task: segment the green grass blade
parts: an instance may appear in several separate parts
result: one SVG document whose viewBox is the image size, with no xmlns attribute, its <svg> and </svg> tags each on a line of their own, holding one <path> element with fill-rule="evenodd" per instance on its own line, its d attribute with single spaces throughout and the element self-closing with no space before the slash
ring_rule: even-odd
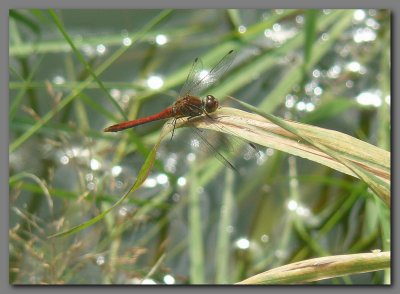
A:
<svg viewBox="0 0 400 294">
<path fill-rule="evenodd" d="M 31 19 L 25 15 L 15 10 L 10 10 L 9 13 L 10 18 L 12 18 L 19 22 L 23 24 L 27 27 L 37 35 L 41 34 L 40 33 L 40 30 L 38 25 Z"/>
<path fill-rule="evenodd" d="M 234 175 L 232 170 L 228 169 L 226 172 L 225 187 L 220 212 L 220 219 L 218 231 L 218 237 L 216 251 L 215 255 L 216 257 L 216 283 L 221 284 L 227 284 L 230 282 L 229 279 L 229 257 L 231 252 L 230 247 L 230 233 L 228 228 L 231 224 L 232 226 L 233 216 L 232 217 L 234 201 L 233 192 L 233 187 Z"/>
<path fill-rule="evenodd" d="M 316 29 L 317 19 L 319 11 L 317 10 L 307 10 L 305 14 L 305 28 L 304 49 L 304 62 L 306 69 L 308 66 L 307 67 L 308 63 L 309 62 L 312 55 L 312 51 L 316 34 Z"/>
<path fill-rule="evenodd" d="M 70 46 L 80 62 L 84 65 L 85 69 L 89 72 L 92 77 L 97 83 L 99 86 L 104 92 L 109 101 L 110 101 L 119 112 L 125 120 L 129 120 L 120 106 L 113 98 L 104 86 L 103 84 L 96 74 L 92 69 L 91 65 L 86 61 L 84 57 L 81 53 L 77 48 L 72 40 L 68 34 L 65 30 L 60 20 L 56 14 L 53 10 L 49 9 L 49 13 L 57 27 L 63 36 Z"/>
<path fill-rule="evenodd" d="M 199 191 L 197 168 L 192 168 L 189 176 L 190 180 L 189 201 L 189 233 L 188 238 L 190 261 L 190 280 L 192 284 L 201 284 L 205 283 L 204 270 L 205 262 L 204 257 L 203 240 L 203 236 L 201 210 L 201 194 Z"/>
<path fill-rule="evenodd" d="M 318 31 L 322 31 L 326 30 L 328 26 L 334 23 L 333 27 L 329 31 L 329 39 L 322 43 L 313 45 L 318 48 L 313 51 L 313 54 L 308 63 L 309 68 L 313 67 L 332 47 L 336 40 L 341 37 L 343 33 L 352 23 L 352 12 L 337 11 L 328 18 L 325 18 L 319 22 Z M 287 72 L 284 77 L 268 95 L 259 106 L 259 107 L 269 114 L 277 107 L 282 104 L 286 95 L 291 92 L 294 86 L 299 84 L 303 76 L 303 70 L 300 64 L 294 64 Z M 289 46 L 289 41 L 287 44 L 289 52 L 293 51 L 295 48 L 300 46 L 303 37 L 300 33 L 292 42 L 294 43 Z"/>
<path fill-rule="evenodd" d="M 41 55 L 33 66 L 31 71 L 30 71 L 29 75 L 26 80 L 23 81 L 23 86 L 18 93 L 12 103 L 10 107 L 9 114 L 9 122 L 12 122 L 25 94 L 29 88 L 29 86 L 28 86 L 32 81 L 39 68 L 44 57 L 44 55 Z"/>
<path fill-rule="evenodd" d="M 13 142 L 9 145 L 9 152 L 13 152 L 40 129 L 46 124 L 58 113 L 66 106 L 76 98 L 93 80 L 92 75 L 83 82 L 73 90 L 71 94 L 66 97 L 55 107 L 41 118 L 41 120 L 37 122 L 30 128 Z M 152 28 L 168 15 L 172 12 L 168 10 L 162 12 L 148 23 L 138 32 L 131 38 L 132 42 L 131 46 L 138 40 L 142 37 L 143 34 Z M 96 69 L 95 74 L 99 75 L 103 72 L 118 58 L 130 47 L 128 46 L 123 46 L 118 50 L 111 56 L 100 66 Z"/>
<path fill-rule="evenodd" d="M 155 161 L 157 151 L 160 145 L 162 140 L 171 130 L 171 124 L 165 124 L 160 134 L 159 139 L 148 155 L 144 163 L 139 172 L 136 180 L 132 187 L 115 203 L 107 209 L 100 214 L 93 218 L 83 223 L 65 231 L 51 235 L 47 238 L 62 237 L 67 236 L 78 232 L 85 229 L 101 220 L 111 211 L 116 207 L 120 205 L 127 197 L 138 189 L 143 183 L 146 179 L 152 168 Z"/>
</svg>

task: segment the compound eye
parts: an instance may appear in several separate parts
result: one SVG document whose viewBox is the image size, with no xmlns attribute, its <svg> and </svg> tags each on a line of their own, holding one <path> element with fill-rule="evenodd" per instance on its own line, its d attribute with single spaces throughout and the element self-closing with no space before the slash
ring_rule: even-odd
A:
<svg viewBox="0 0 400 294">
<path fill-rule="evenodd" d="M 217 100 L 214 96 L 210 95 L 207 95 L 205 99 L 205 109 L 207 113 L 211 113 L 216 111 L 219 105 L 218 101 Z"/>
</svg>

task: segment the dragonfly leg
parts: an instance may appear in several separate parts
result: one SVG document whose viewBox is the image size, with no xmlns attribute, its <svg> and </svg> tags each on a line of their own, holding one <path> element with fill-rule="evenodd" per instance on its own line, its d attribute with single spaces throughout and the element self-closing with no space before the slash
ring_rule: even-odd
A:
<svg viewBox="0 0 400 294">
<path fill-rule="evenodd" d="M 188 121 L 192 119 L 197 118 L 202 115 L 194 115 L 192 116 L 188 116 L 187 119 Z"/>
</svg>

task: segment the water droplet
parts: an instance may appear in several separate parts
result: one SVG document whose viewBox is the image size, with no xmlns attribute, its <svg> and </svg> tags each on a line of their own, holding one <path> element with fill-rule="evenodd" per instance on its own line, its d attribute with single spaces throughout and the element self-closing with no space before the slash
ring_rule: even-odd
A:
<svg viewBox="0 0 400 294">
<path fill-rule="evenodd" d="M 286 94 L 285 106 L 288 108 L 292 108 L 295 104 L 295 97 L 293 95 L 289 94 L 287 96 Z"/>
<path fill-rule="evenodd" d="M 94 177 L 93 173 L 87 173 L 85 177 L 86 181 L 93 181 Z"/>
<path fill-rule="evenodd" d="M 172 197 L 172 198 L 174 202 L 178 202 L 179 201 L 181 197 L 180 194 L 176 193 L 174 193 Z"/>
<path fill-rule="evenodd" d="M 358 9 L 354 11 L 353 18 L 357 21 L 361 21 L 365 19 L 366 15 L 365 11 L 360 9 Z"/>
<path fill-rule="evenodd" d="M 267 243 L 269 240 L 269 236 L 265 234 L 263 234 L 260 239 L 262 239 L 260 240 L 264 243 Z"/>
<path fill-rule="evenodd" d="M 310 210 L 307 208 L 303 206 L 299 206 L 296 210 L 296 213 L 300 216 L 306 217 L 310 216 Z"/>
<path fill-rule="evenodd" d="M 369 92 L 367 91 L 359 94 L 356 98 L 356 100 L 359 104 L 369 106 L 373 106 L 377 107 L 381 106 L 382 101 L 379 91 L 373 91 Z"/>
<path fill-rule="evenodd" d="M 240 249 L 245 250 L 249 248 L 250 246 L 250 241 L 246 238 L 242 238 L 238 239 L 235 243 L 235 245 Z"/>
<path fill-rule="evenodd" d="M 354 82 L 351 80 L 347 80 L 345 84 L 347 88 L 352 88 L 354 86 Z"/>
<path fill-rule="evenodd" d="M 197 139 L 192 139 L 190 143 L 190 144 L 192 148 L 196 149 L 200 147 L 200 141 Z"/>
<path fill-rule="evenodd" d="M 87 189 L 90 190 L 94 190 L 95 188 L 95 183 L 93 182 L 89 182 L 87 185 Z"/>
<path fill-rule="evenodd" d="M 115 99 L 119 100 L 121 96 L 121 91 L 118 89 L 113 88 L 113 89 L 110 90 L 110 95 Z"/>
<path fill-rule="evenodd" d="M 60 158 L 60 160 L 61 164 L 65 165 L 69 163 L 69 157 L 66 155 L 62 155 Z"/>
<path fill-rule="evenodd" d="M 304 111 L 306 109 L 306 105 L 305 102 L 301 101 L 299 101 L 296 105 L 297 110 L 302 111 Z"/>
<path fill-rule="evenodd" d="M 182 187 L 186 185 L 187 183 L 187 181 L 185 177 L 179 177 L 177 181 L 178 186 L 181 186 Z"/>
<path fill-rule="evenodd" d="M 113 167 L 112 166 L 111 172 L 114 177 L 115 177 L 119 176 L 122 171 L 122 167 L 118 165 Z"/>
<path fill-rule="evenodd" d="M 366 25 L 369 27 L 370 27 L 375 30 L 378 30 L 380 28 L 380 24 L 379 23 L 375 21 L 376 20 L 372 18 L 368 18 L 366 21 Z"/>
<path fill-rule="evenodd" d="M 121 207 L 119 210 L 119 215 L 123 217 L 126 216 L 128 211 L 126 207 Z"/>
<path fill-rule="evenodd" d="M 82 46 L 82 49 L 85 55 L 89 57 L 93 57 L 95 53 L 95 49 L 92 47 L 94 46 L 88 45 L 87 44 Z"/>
<path fill-rule="evenodd" d="M 272 156 L 274 153 L 274 149 L 272 148 L 267 148 L 266 151 L 267 156 Z"/>
<path fill-rule="evenodd" d="M 323 33 L 321 36 L 321 40 L 323 41 L 327 41 L 329 39 L 329 35 L 327 33 Z"/>
<path fill-rule="evenodd" d="M 106 51 L 107 50 L 105 45 L 103 44 L 99 44 L 98 46 L 97 44 L 96 50 L 99 55 L 103 55 Z"/>
<path fill-rule="evenodd" d="M 298 15 L 297 17 L 296 15 L 296 23 L 301 24 L 305 23 L 304 22 L 304 17 L 302 15 Z"/>
<path fill-rule="evenodd" d="M 172 276 L 168 274 L 164 276 L 163 280 L 165 284 L 175 284 L 175 278 Z"/>
<path fill-rule="evenodd" d="M 156 176 L 156 180 L 158 184 L 164 185 L 168 183 L 168 178 L 166 174 L 160 174 Z"/>
<path fill-rule="evenodd" d="M 244 25 L 240 25 L 238 28 L 238 32 L 242 34 L 246 32 L 247 30 L 247 29 Z"/>
<path fill-rule="evenodd" d="M 148 187 L 146 188 L 151 188 L 156 187 L 157 183 L 157 181 L 153 178 L 149 178 L 151 177 L 147 178 L 143 184 L 143 186 Z"/>
<path fill-rule="evenodd" d="M 105 263 L 105 259 L 104 256 L 98 256 L 96 259 L 96 261 L 97 265 L 101 266 L 102 265 Z"/>
<path fill-rule="evenodd" d="M 91 159 L 90 164 L 92 170 L 99 170 L 101 167 L 101 163 L 96 159 Z"/>
<path fill-rule="evenodd" d="M 370 28 L 366 27 L 368 28 L 363 28 L 357 29 L 354 35 L 353 34 L 353 39 L 356 43 L 369 42 L 374 41 L 376 38 L 376 32 Z"/>
<path fill-rule="evenodd" d="M 323 93 L 323 91 L 321 87 L 317 86 L 318 87 L 315 87 L 313 91 L 314 93 L 314 95 L 319 96 Z"/>
<path fill-rule="evenodd" d="M 149 88 L 154 89 L 158 89 L 162 87 L 164 83 L 164 81 L 161 77 L 157 76 L 152 76 L 147 80 L 147 84 Z"/>
<path fill-rule="evenodd" d="M 287 208 L 291 211 L 295 211 L 298 206 L 298 203 L 294 200 L 290 200 L 287 205 Z"/>
<path fill-rule="evenodd" d="M 314 103 L 310 102 L 308 102 L 307 104 L 306 102 L 306 106 L 305 110 L 308 112 L 311 112 L 315 110 L 315 107 Z"/>
<path fill-rule="evenodd" d="M 191 152 L 192 153 L 188 153 L 186 157 L 186 158 L 188 162 L 192 162 L 196 160 L 196 156 L 195 154 Z"/>
<path fill-rule="evenodd" d="M 130 46 L 132 43 L 132 41 L 130 37 L 124 37 L 122 41 L 123 45 L 126 46 Z"/>
<path fill-rule="evenodd" d="M 61 76 L 58 75 L 53 78 L 53 83 L 59 85 L 61 85 L 65 83 L 65 78 Z"/>
<path fill-rule="evenodd" d="M 161 46 L 167 43 L 168 41 L 168 39 L 166 35 L 160 34 L 156 36 L 155 40 L 157 44 Z"/>
<path fill-rule="evenodd" d="M 281 25 L 277 23 L 273 25 L 272 28 L 275 32 L 277 32 L 281 30 Z"/>
<path fill-rule="evenodd" d="M 314 69 L 312 73 L 313 77 L 317 78 L 321 76 L 321 71 L 317 69 Z"/>
<path fill-rule="evenodd" d="M 153 285 L 157 283 L 152 279 L 145 279 L 140 283 L 142 284 Z"/>
</svg>

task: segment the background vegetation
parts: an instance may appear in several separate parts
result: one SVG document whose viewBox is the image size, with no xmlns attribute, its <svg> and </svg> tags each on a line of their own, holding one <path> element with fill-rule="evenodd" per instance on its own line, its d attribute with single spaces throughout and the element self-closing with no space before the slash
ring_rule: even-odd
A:
<svg viewBox="0 0 400 294">
<path fill-rule="evenodd" d="M 210 90 L 223 104 L 238 107 L 227 100 L 225 95 L 232 95 L 255 106 L 262 111 L 281 117 L 342 132 L 390 151 L 390 12 L 383 10 L 126 10 L 16 10 L 10 12 L 9 72 L 10 106 L 10 283 L 21 284 L 63 283 L 70 284 L 119 284 L 146 283 L 169 284 L 232 284 L 269 269 L 310 258 L 390 249 L 390 210 L 360 180 L 313 162 L 268 148 L 259 147 L 260 157 L 249 156 L 245 151 L 230 156 L 241 175 L 233 173 L 214 157 L 193 147 L 191 133 L 185 129 L 179 129 L 172 140 L 165 140 L 158 151 L 157 161 L 144 185 L 98 223 L 78 233 L 59 238 L 47 239 L 50 235 L 80 224 L 108 209 L 132 186 L 149 151 L 156 142 L 163 122 L 154 123 L 116 134 L 104 134 L 103 128 L 116 122 L 156 112 L 173 102 L 195 57 L 200 56 L 207 69 L 233 48 L 238 54 L 229 72 Z M 347 275 L 317 282 L 323 284 L 390 284 L 390 272 L 386 270 L 356 275 Z"/>
</svg>

